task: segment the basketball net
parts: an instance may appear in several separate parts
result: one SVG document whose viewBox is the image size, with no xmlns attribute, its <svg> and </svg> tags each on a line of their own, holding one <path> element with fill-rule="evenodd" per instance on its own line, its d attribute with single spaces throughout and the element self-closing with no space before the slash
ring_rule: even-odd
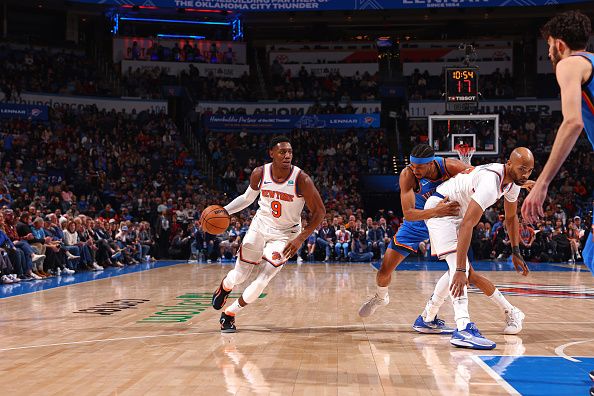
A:
<svg viewBox="0 0 594 396">
<path fill-rule="evenodd" d="M 468 165 L 471 165 L 471 159 L 473 155 L 475 152 L 475 148 L 467 144 L 459 144 L 455 146 L 455 150 L 458 154 L 459 157 L 461 161 Z"/>
</svg>

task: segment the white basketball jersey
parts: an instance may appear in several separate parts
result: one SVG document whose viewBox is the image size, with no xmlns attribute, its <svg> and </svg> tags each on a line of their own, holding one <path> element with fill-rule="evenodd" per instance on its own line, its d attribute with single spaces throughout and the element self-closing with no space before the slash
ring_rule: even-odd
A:
<svg viewBox="0 0 594 396">
<path fill-rule="evenodd" d="M 262 179 L 260 186 L 260 197 L 258 203 L 259 207 L 256 216 L 268 226 L 280 230 L 285 230 L 301 224 L 301 216 L 305 203 L 303 196 L 299 195 L 297 191 L 297 180 L 301 170 L 298 166 L 292 166 L 291 171 L 287 179 L 281 181 L 272 179 L 272 163 L 264 164 Z"/>
<path fill-rule="evenodd" d="M 507 185 L 503 185 L 503 180 L 505 177 L 505 164 L 492 163 L 471 168 L 446 181 L 437 187 L 436 191 L 443 196 L 449 197 L 450 201 L 456 201 L 461 205 L 460 216 L 463 217 L 472 198 L 485 210 L 499 200 L 503 195 L 508 202 L 515 202 L 519 195 L 521 188 L 512 182 Z"/>
</svg>

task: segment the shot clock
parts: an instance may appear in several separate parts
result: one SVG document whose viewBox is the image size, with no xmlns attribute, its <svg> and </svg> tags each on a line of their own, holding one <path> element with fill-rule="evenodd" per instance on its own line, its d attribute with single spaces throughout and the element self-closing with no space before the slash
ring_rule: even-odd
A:
<svg viewBox="0 0 594 396">
<path fill-rule="evenodd" d="M 471 67 L 458 67 L 454 68 L 446 68 L 445 71 L 446 94 L 445 98 L 446 104 L 446 111 L 453 112 L 475 112 L 478 108 L 478 69 Z"/>
</svg>

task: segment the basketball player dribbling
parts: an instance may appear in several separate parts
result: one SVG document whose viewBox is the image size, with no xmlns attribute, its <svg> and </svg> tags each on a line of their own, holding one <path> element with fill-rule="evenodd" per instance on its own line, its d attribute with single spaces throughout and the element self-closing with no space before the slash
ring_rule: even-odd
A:
<svg viewBox="0 0 594 396">
<path fill-rule="evenodd" d="M 433 217 L 455 216 L 459 215 L 460 205 L 456 202 L 450 202 L 448 198 L 444 198 L 434 208 L 424 209 L 425 202 L 433 193 L 440 184 L 470 167 L 458 159 L 438 157 L 434 156 L 434 151 L 428 144 L 419 144 L 411 150 L 410 165 L 400 173 L 401 203 L 405 220 L 389 245 L 376 277 L 377 290 L 375 295 L 363 304 L 358 312 L 361 317 L 369 317 L 380 307 L 389 304 L 388 286 L 391 282 L 392 272 L 410 253 L 416 253 L 419 243 L 430 238 L 425 221 Z M 504 334 L 518 334 L 522 328 L 523 313 L 517 308 L 511 305 L 493 284 L 488 279 L 474 271 L 471 266 L 469 276 L 469 280 L 496 304 L 505 315 L 506 325 L 503 330 Z M 436 316 L 425 320 L 427 316 L 423 312 L 416 320 L 412 328 L 421 333 L 440 333 L 449 334 L 455 331 Z M 446 272 L 437 283 L 432 297 L 443 296 L 444 300 L 448 295 L 449 276 Z"/>
<path fill-rule="evenodd" d="M 446 195 L 460 204 L 460 215 L 430 218 L 426 221 L 433 251 L 441 260 L 445 260 L 449 267 L 449 290 L 454 309 L 456 328 L 450 341 L 454 346 L 476 349 L 494 349 L 496 344 L 482 336 L 475 324 L 469 320 L 467 288 L 470 265 L 467 257 L 473 230 L 480 220 L 485 210 L 496 203 L 500 198 L 504 197 L 505 220 L 512 248 L 512 262 L 518 272 L 525 276 L 530 272 L 520 252 L 519 220 L 517 214 L 517 201 L 522 185 L 526 184 L 534 166 L 534 159 L 530 150 L 521 146 L 512 151 L 506 164 L 493 163 L 470 168 L 440 185 L 424 205 L 426 210 L 436 207 Z M 436 316 L 447 295 L 441 296 L 434 294 L 425 307 L 426 320 L 430 320 Z"/>
<path fill-rule="evenodd" d="M 571 151 L 583 129 L 594 149 L 594 54 L 586 51 L 586 47 L 592 30 L 590 18 L 579 11 L 568 11 L 554 17 L 543 26 L 542 35 L 547 41 L 549 48 L 549 56 L 560 88 L 563 120 L 559 128 L 549 157 L 533 189 L 527 197 L 522 206 L 522 216 L 535 224 L 539 217 L 544 217 L 543 204 L 546 198 L 549 186 Z M 594 222 L 592 232 L 587 236 L 583 254 L 584 262 L 594 276 Z M 594 370 L 589 376 L 594 381 Z M 594 386 L 589 393 L 594 396 Z"/>
<path fill-rule="evenodd" d="M 269 152 L 272 162 L 254 169 L 250 177 L 250 184 L 244 194 L 236 198 L 224 208 L 230 214 L 236 213 L 248 207 L 259 196 L 259 208 L 241 244 L 234 269 L 229 272 L 213 295 L 212 304 L 215 310 L 220 310 L 225 304 L 228 296 L 232 289 L 246 280 L 255 266 L 261 266 L 258 276 L 243 292 L 240 298 L 235 301 L 222 313 L 220 318 L 221 332 L 226 333 L 236 332 L 235 317 L 246 305 L 254 302 L 272 279 L 281 269 L 284 263 L 296 253 L 308 236 L 312 234 L 325 216 L 325 208 L 319 193 L 310 177 L 296 166 L 292 165 L 293 152 L 289 139 L 283 135 L 272 139 L 269 146 Z M 301 222 L 301 214 L 305 204 L 310 211 L 311 216 L 307 226 L 302 229 Z"/>
</svg>

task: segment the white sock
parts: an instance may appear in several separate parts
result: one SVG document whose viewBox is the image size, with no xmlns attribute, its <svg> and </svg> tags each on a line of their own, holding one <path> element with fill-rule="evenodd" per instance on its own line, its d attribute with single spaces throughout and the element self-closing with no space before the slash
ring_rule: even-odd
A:
<svg viewBox="0 0 594 396">
<path fill-rule="evenodd" d="M 376 291 L 377 296 L 383 299 L 385 299 L 388 295 L 388 286 L 385 287 L 377 286 L 377 293 Z"/>
<path fill-rule="evenodd" d="M 452 298 L 453 307 L 454 309 L 455 319 L 458 331 L 461 331 L 465 329 L 467 324 L 470 323 L 468 308 L 467 286 L 464 286 L 463 293 L 460 297 Z M 450 283 L 451 285 L 451 280 L 456 272 L 457 260 L 457 253 L 452 253 L 447 255 L 445 259 L 450 269 Z M 469 265 L 468 258 L 466 261 L 466 274 L 468 277 Z"/>
<path fill-rule="evenodd" d="M 435 287 L 433 294 L 427 303 L 425 309 L 422 314 L 423 320 L 426 322 L 430 322 L 434 320 L 440 308 L 443 304 L 449 295 L 449 274 L 447 271 L 438 281 Z"/>
<path fill-rule="evenodd" d="M 455 319 L 458 331 L 461 331 L 465 329 L 467 325 L 470 321 L 468 310 L 468 301 L 467 297 L 463 296 L 464 297 L 458 297 L 453 300 L 453 304 L 455 315 Z"/>
<path fill-rule="evenodd" d="M 501 293 L 498 289 L 495 289 L 495 291 L 489 298 L 492 302 L 498 306 L 503 312 L 507 312 L 512 310 L 514 308 L 513 307 Z"/>
<path fill-rule="evenodd" d="M 239 303 L 239 299 L 238 299 L 234 301 L 231 306 L 230 306 L 225 310 L 225 314 L 229 315 L 234 316 L 240 311 L 244 308 Z"/>
</svg>

